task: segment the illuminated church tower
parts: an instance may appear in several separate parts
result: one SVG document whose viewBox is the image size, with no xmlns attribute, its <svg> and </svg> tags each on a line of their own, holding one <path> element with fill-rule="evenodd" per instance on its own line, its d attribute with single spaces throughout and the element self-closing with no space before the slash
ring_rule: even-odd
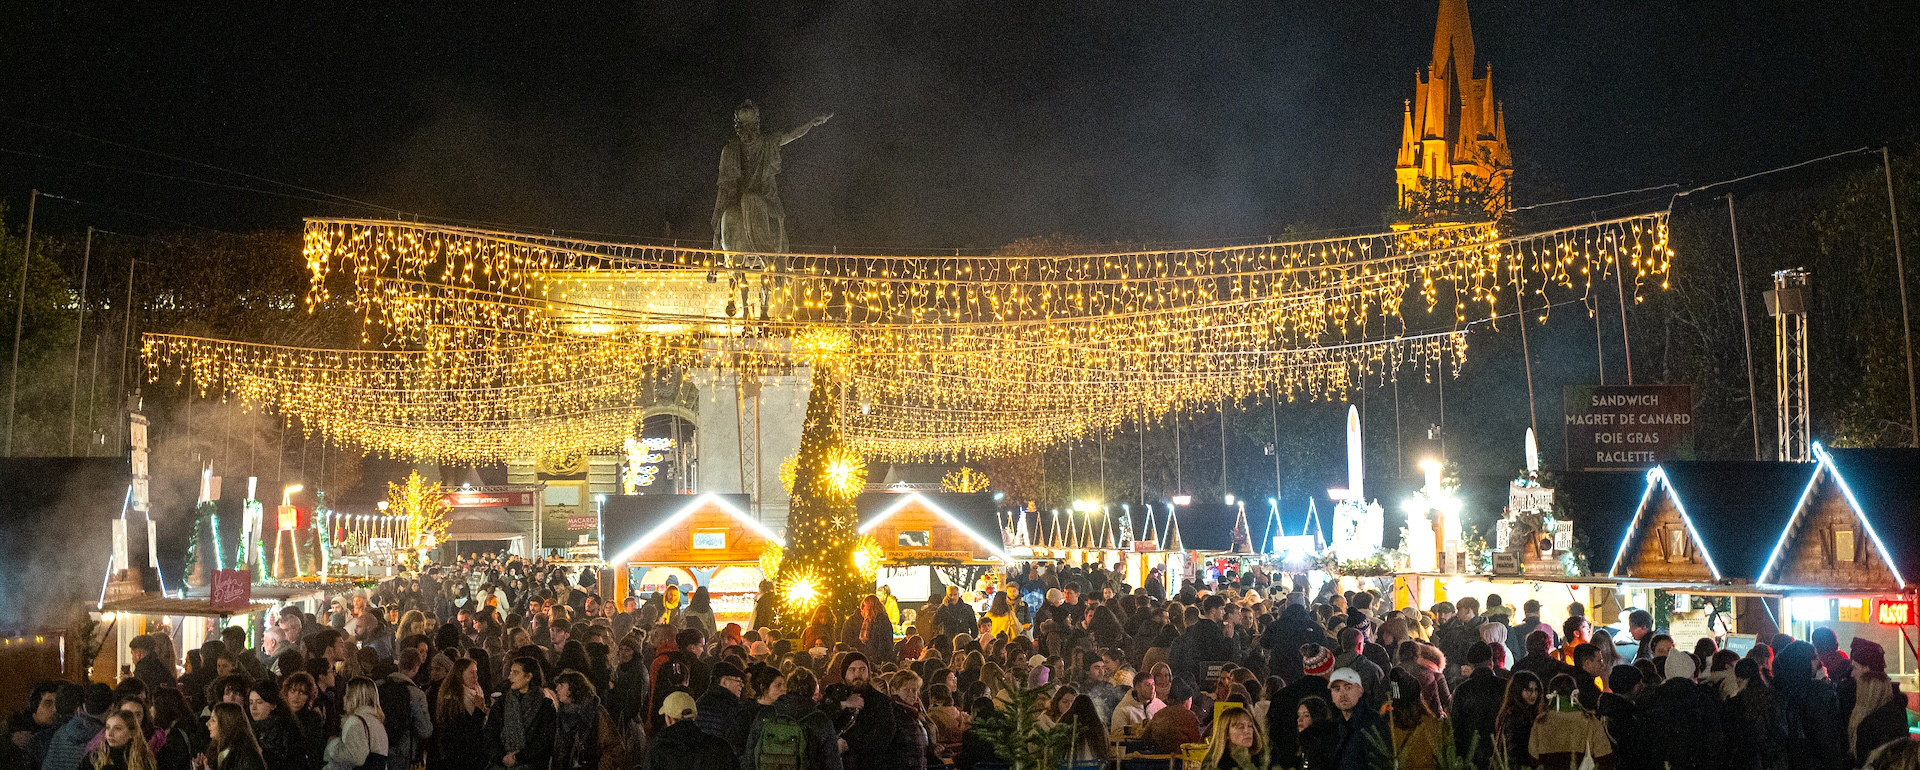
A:
<svg viewBox="0 0 1920 770">
<path fill-rule="evenodd" d="M 1399 205 L 1404 218 L 1416 221 L 1456 221 L 1470 218 L 1495 217 L 1506 208 L 1512 167 L 1501 104 L 1492 97 L 1491 70 L 1478 67 L 1466 0 L 1441 0 L 1431 62 L 1416 78 L 1415 98 L 1406 103 L 1396 171 Z"/>
</svg>

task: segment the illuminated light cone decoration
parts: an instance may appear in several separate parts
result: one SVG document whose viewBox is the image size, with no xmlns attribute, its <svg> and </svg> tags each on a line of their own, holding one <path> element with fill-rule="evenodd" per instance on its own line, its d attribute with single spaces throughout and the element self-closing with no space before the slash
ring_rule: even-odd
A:
<svg viewBox="0 0 1920 770">
<path fill-rule="evenodd" d="M 858 533 L 854 498 L 865 487 L 866 469 L 861 456 L 849 447 L 840 432 L 837 407 L 839 358 L 843 343 L 814 341 L 825 353 L 814 360 L 811 390 L 795 467 L 786 543 L 774 579 L 780 599 L 779 620 L 782 628 L 799 633 L 817 607 L 826 606 L 840 619 L 852 613 L 861 597 L 872 591 L 873 564 L 870 548 L 862 549 L 864 537 Z"/>
</svg>

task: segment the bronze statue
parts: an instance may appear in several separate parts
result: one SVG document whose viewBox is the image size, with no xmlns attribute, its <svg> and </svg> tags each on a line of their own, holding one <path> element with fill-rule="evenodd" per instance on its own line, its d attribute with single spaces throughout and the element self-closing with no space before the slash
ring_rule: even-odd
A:
<svg viewBox="0 0 1920 770">
<path fill-rule="evenodd" d="M 775 135 L 761 134 L 758 108 L 747 100 L 734 113 L 735 137 L 726 144 L 721 155 L 718 182 L 718 192 L 712 220 L 714 248 L 727 251 L 760 254 L 785 253 L 788 247 L 783 208 L 776 183 L 780 168 L 780 148 L 830 119 L 832 114 L 819 116 L 795 129 Z"/>
</svg>

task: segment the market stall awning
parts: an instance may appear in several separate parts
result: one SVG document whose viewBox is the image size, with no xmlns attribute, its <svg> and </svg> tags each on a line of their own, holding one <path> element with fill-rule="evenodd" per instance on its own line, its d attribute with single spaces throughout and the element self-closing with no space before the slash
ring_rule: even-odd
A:
<svg viewBox="0 0 1920 770">
<path fill-rule="evenodd" d="M 1003 538 L 999 516 L 988 493 L 960 494 L 956 493 L 936 494 L 915 492 L 906 494 L 890 493 L 870 493 L 861 495 L 855 500 L 861 521 L 858 531 L 864 535 L 887 529 L 886 525 L 901 516 L 930 514 L 940 523 L 964 535 L 977 550 L 1001 561 L 1012 561 Z M 904 546 L 897 535 L 892 543 L 882 539 L 881 546 L 891 553 Z M 918 547 L 931 545 L 930 539 Z"/>
<path fill-rule="evenodd" d="M 521 523 L 502 507 L 458 507 L 450 509 L 446 541 L 500 540 L 523 537 L 528 534 Z"/>
<path fill-rule="evenodd" d="M 248 609 L 242 611 L 214 610 L 208 598 L 180 598 L 155 595 L 144 595 L 109 601 L 99 606 L 97 611 L 140 615 L 226 617 L 254 612 L 275 610 L 281 602 L 268 599 L 254 599 Z"/>
</svg>

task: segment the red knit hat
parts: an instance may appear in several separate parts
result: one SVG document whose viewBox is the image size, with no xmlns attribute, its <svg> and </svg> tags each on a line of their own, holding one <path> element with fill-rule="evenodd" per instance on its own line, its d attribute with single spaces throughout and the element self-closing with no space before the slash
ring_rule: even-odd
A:
<svg viewBox="0 0 1920 770">
<path fill-rule="evenodd" d="M 1334 657 L 1328 649 L 1319 645 L 1310 643 L 1303 645 L 1300 649 L 1304 673 L 1308 675 L 1325 677 L 1329 675 L 1334 667 Z"/>
</svg>

